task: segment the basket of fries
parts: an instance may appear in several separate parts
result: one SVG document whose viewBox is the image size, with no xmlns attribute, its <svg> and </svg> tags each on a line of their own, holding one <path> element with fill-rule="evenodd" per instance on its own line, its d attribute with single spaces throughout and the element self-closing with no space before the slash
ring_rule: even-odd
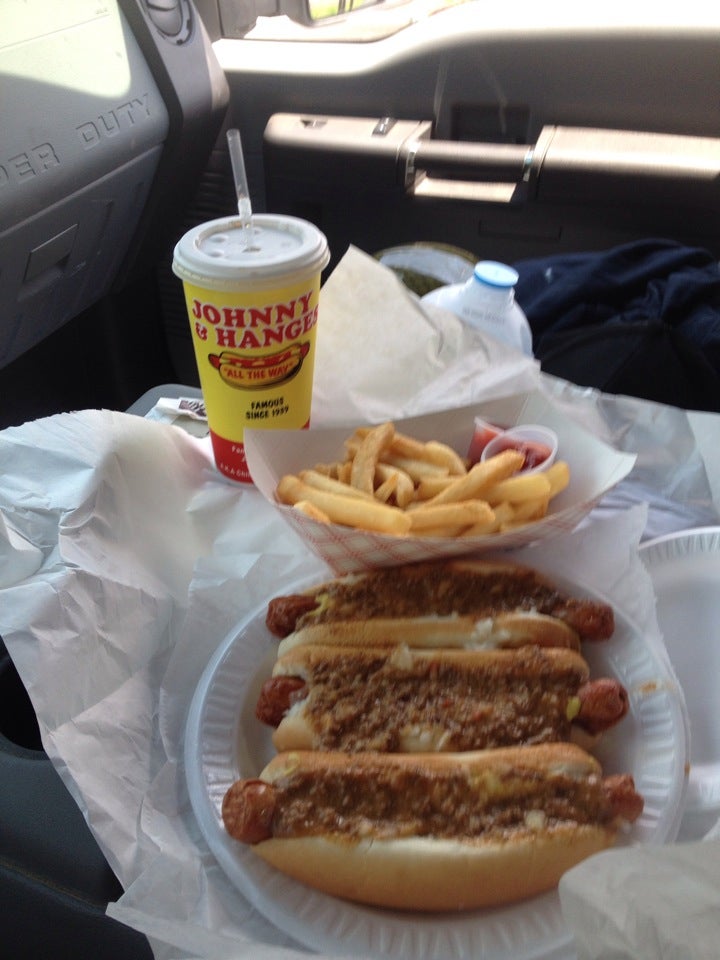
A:
<svg viewBox="0 0 720 960">
<path fill-rule="evenodd" d="M 265 498 L 275 505 L 314 551 L 338 574 L 371 567 L 522 547 L 575 528 L 602 496 L 631 471 L 635 455 L 618 452 L 565 416 L 541 393 L 530 393 L 405 420 L 303 431 L 247 430 L 245 436 L 246 455 L 253 481 Z M 527 424 L 544 427 L 557 436 L 557 448 L 545 469 L 527 469 L 523 453 L 512 446 L 484 459 L 479 457 L 477 419 L 501 432 Z"/>
</svg>

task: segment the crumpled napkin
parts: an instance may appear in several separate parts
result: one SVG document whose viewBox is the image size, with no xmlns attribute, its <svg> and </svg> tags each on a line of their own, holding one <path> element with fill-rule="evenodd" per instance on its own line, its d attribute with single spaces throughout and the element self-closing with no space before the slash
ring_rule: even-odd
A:
<svg viewBox="0 0 720 960">
<path fill-rule="evenodd" d="M 44 747 L 81 810 L 122 886 L 142 891 L 141 908 L 151 937 L 168 898 L 174 910 L 197 909 L 215 918 L 206 929 L 194 916 L 189 936 L 175 915 L 170 949 L 158 944 L 156 956 L 177 954 L 202 956 L 216 937 L 236 948 L 244 941 L 260 959 L 263 940 L 274 948 L 289 941 L 232 892 L 205 849 L 197 849 L 198 832 L 188 808 L 181 759 L 187 701 L 207 660 L 229 629 L 267 595 L 269 585 L 322 568 L 292 531 L 252 488 L 227 482 L 215 471 L 209 445 L 173 427 L 107 411 L 82 411 L 41 420 L 0 433 L 0 470 L 8 482 L 0 491 L 0 509 L 36 543 L 43 562 L 34 574 L 0 592 L 0 631 L 33 701 Z M 226 902 L 229 934 L 218 919 Z M 224 891 L 218 898 L 213 891 L 219 882 Z M 133 924 L 131 908 L 124 921 Z"/>
<path fill-rule="evenodd" d="M 42 552 L 8 524 L 4 515 L 0 512 L 0 589 L 17 583 L 36 572 L 42 562 Z"/>
<path fill-rule="evenodd" d="M 404 286 L 395 273 L 355 247 L 350 247 L 321 290 L 313 397 L 312 422 L 314 426 L 379 421 L 464 406 L 481 399 L 532 390 L 537 386 L 540 368 L 538 362 L 468 326 L 452 313 L 429 305 L 421 305 L 418 297 Z"/>
<path fill-rule="evenodd" d="M 559 892 L 564 915 L 575 932 L 579 960 L 716 960 L 718 953 L 718 911 L 720 907 L 720 838 L 700 843 L 674 844 L 660 849 L 644 847 L 606 851 L 582 863 L 565 874 L 560 883 Z"/>
</svg>

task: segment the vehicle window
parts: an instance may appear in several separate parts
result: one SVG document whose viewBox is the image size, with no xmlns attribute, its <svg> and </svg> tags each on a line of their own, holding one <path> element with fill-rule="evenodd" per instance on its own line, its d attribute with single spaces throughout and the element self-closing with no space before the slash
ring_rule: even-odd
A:
<svg viewBox="0 0 720 960">
<path fill-rule="evenodd" d="M 316 22 L 335 16 L 345 14 L 361 8 L 377 4 L 379 0 L 309 0 L 309 9 L 312 20 Z"/>
<path fill-rule="evenodd" d="M 718 27 L 718 7 L 700 0 L 688 0 L 681 6 L 663 6 L 651 0 L 609 0 L 605 3 L 568 6 L 563 3 L 551 3 L 541 6 L 529 4 L 522 12 L 508 15 L 508 9 L 500 5 L 489 6 L 482 0 L 269 0 L 221 0 L 220 9 L 223 37 L 268 40 L 293 40 L 329 42 L 365 42 L 383 39 L 453 7 L 470 6 L 462 15 L 464 24 L 506 30 L 512 27 L 532 32 L 539 30 L 606 31 L 612 32 L 651 29 L 673 33 Z"/>
<path fill-rule="evenodd" d="M 474 0 L 276 0 L 275 13 L 266 16 L 267 5 L 265 0 L 226 0 L 220 9 L 224 37 L 265 40 L 293 40 L 331 42 L 364 42 L 382 39 L 447 8 L 469 3 Z"/>
</svg>

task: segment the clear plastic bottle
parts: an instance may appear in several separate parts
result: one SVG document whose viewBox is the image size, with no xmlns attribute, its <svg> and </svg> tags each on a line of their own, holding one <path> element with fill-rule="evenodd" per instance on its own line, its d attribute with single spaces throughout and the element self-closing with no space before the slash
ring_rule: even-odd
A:
<svg viewBox="0 0 720 960">
<path fill-rule="evenodd" d="M 485 331 L 496 339 L 515 347 L 527 355 L 532 357 L 532 334 L 526 316 L 515 300 L 514 289 L 519 274 L 511 267 L 495 261 L 480 261 L 475 266 L 473 275 L 466 282 L 440 287 L 422 297 L 421 303 L 430 303 L 453 312 L 469 325 Z"/>
</svg>

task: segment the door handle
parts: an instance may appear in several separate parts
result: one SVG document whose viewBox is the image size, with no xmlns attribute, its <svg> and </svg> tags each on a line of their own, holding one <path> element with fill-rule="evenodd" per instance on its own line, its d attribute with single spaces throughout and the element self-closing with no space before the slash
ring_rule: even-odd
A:
<svg viewBox="0 0 720 960">
<path fill-rule="evenodd" d="M 405 187 L 414 183 L 421 174 L 431 177 L 441 179 L 512 183 L 521 183 L 529 181 L 535 150 L 534 146 L 493 143 L 473 143 L 462 141 L 442 141 L 429 139 L 416 141 L 408 147 L 405 174 Z"/>
<path fill-rule="evenodd" d="M 406 144 L 404 176 L 405 190 L 411 193 L 436 197 L 585 204 L 595 205 L 599 200 L 620 205 L 661 204 L 666 207 L 683 205 L 717 213 L 720 203 L 720 139 L 650 132 L 555 126 L 544 126 L 534 145 L 514 145 L 417 139 Z M 487 189 L 501 184 L 508 186 L 504 195 Z"/>
</svg>

